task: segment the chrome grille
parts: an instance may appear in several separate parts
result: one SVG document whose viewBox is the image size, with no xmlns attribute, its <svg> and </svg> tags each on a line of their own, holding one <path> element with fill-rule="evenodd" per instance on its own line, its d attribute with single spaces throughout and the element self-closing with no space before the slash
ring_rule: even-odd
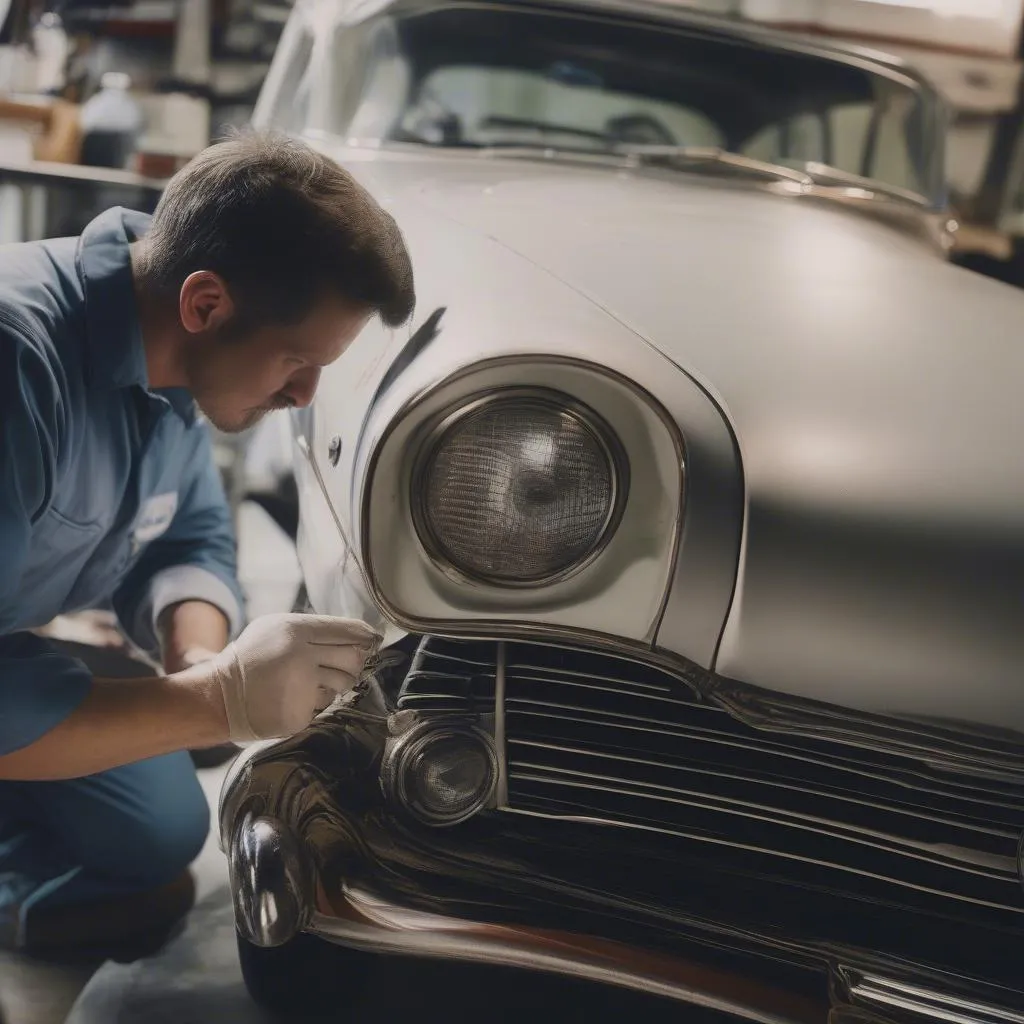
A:
<svg viewBox="0 0 1024 1024">
<path fill-rule="evenodd" d="M 496 644 L 492 642 L 462 642 L 428 638 L 420 644 L 402 688 L 398 703 L 399 707 L 425 713 L 444 713 L 472 715 L 490 715 L 494 713 L 496 666 Z"/>
<path fill-rule="evenodd" d="M 507 642 L 504 672 L 508 810 L 610 823 L 677 840 L 689 855 L 726 859 L 743 870 L 767 871 L 807 884 L 849 890 L 874 898 L 920 901 L 956 899 L 964 908 L 1009 910 L 1015 922 L 1024 909 L 1024 898 L 1017 870 L 1017 847 L 1024 828 L 1024 792 L 1009 784 L 939 771 L 910 756 L 876 752 L 835 742 L 778 735 L 752 728 L 690 691 L 680 679 L 661 670 L 605 654 Z M 433 710 L 493 709 L 497 644 L 444 642 L 425 640 L 402 697 L 403 705 Z"/>
</svg>

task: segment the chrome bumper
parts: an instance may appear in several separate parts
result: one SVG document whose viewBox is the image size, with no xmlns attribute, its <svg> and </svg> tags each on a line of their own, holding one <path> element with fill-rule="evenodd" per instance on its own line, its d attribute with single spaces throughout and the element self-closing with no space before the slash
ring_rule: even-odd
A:
<svg viewBox="0 0 1024 1024">
<path fill-rule="evenodd" d="M 1014 992 L 982 978 L 974 981 L 864 950 L 824 943 L 682 909 L 664 910 L 629 895 L 586 886 L 544 854 L 558 846 L 529 830 L 552 824 L 500 813 L 486 815 L 451 830 L 413 826 L 386 803 L 380 784 L 381 758 L 397 722 L 372 681 L 324 714 L 299 737 L 249 748 L 230 769 L 221 795 L 221 845 L 228 857 L 238 931 L 257 946 L 279 946 L 302 930 L 341 945 L 370 951 L 518 966 L 624 987 L 722 1012 L 740 1020 L 770 1024 L 898 1022 L 902 1024 L 1024 1024 L 1024 987 Z M 608 841 L 610 863 L 628 863 L 617 835 Z M 554 842 L 572 834 L 559 824 Z"/>
</svg>

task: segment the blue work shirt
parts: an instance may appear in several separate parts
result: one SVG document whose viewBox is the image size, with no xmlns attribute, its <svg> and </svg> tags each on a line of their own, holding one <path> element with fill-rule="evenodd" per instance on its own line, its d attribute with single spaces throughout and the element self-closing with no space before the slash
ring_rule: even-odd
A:
<svg viewBox="0 0 1024 1024">
<path fill-rule="evenodd" d="M 189 598 L 207 601 L 223 610 L 236 633 L 242 617 L 230 515 L 204 423 L 197 419 L 192 397 L 182 389 L 149 390 L 128 245 L 147 231 L 149 216 L 116 208 L 92 220 L 81 237 L 0 246 L 0 754 L 26 747 L 66 718 L 85 698 L 91 681 L 85 666 L 27 630 L 47 623 L 59 614 L 86 608 L 113 607 L 125 632 L 144 652 L 157 653 L 156 619 L 167 606 Z"/>
</svg>

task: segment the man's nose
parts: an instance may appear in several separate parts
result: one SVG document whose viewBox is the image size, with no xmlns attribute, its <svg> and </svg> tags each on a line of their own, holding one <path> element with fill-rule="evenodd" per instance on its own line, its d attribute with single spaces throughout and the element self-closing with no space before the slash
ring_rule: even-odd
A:
<svg viewBox="0 0 1024 1024">
<path fill-rule="evenodd" d="M 293 374 L 284 390 L 289 399 L 293 402 L 295 407 L 303 408 L 308 406 L 312 401 L 318 385 L 321 371 L 319 367 L 307 367 Z"/>
</svg>

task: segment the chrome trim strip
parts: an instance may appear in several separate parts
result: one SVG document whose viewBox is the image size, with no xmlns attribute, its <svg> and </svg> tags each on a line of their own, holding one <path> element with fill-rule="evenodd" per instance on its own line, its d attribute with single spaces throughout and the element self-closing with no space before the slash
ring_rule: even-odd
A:
<svg viewBox="0 0 1024 1024">
<path fill-rule="evenodd" d="M 448 701 L 455 705 L 455 711 L 464 709 L 466 701 L 462 696 L 450 692 L 430 691 L 416 692 L 404 691 L 401 696 L 400 704 L 403 709 L 412 705 L 429 701 Z"/>
<path fill-rule="evenodd" d="M 493 658 L 478 659 L 451 653 L 447 650 L 443 651 L 430 650 L 426 655 L 428 667 L 413 670 L 422 675 L 436 675 L 440 677 L 450 678 L 450 674 L 432 666 L 434 662 L 451 663 L 462 666 L 467 666 L 473 669 L 486 668 L 493 668 Z"/>
<path fill-rule="evenodd" d="M 519 932 L 515 929 L 482 926 L 394 906 L 350 886 L 344 886 L 344 896 L 349 905 L 365 922 L 315 913 L 306 931 L 322 938 L 350 947 L 370 951 L 460 960 L 550 972 L 597 983 L 609 984 L 723 1013 L 752 1024 L 807 1024 L 795 1015 L 782 1016 L 733 999 L 617 964 L 609 957 L 587 956 L 583 950 L 575 950 L 567 943 Z"/>
<path fill-rule="evenodd" d="M 507 643 L 499 641 L 496 646 L 496 662 L 494 704 L 494 744 L 498 758 L 498 778 L 496 792 L 496 804 L 499 809 L 506 809 L 508 805 L 508 760 L 505 705 L 506 689 Z"/>
<path fill-rule="evenodd" d="M 588 685 L 585 681 L 558 677 L 554 675 L 526 674 L 521 671 L 513 671 L 514 678 L 528 680 L 533 682 L 556 686 L 573 687 L 588 691 L 595 691 L 633 698 L 640 702 L 657 702 L 679 706 L 681 702 L 678 697 L 666 691 L 659 693 L 649 693 L 630 689 L 626 686 L 604 685 Z M 547 707 L 558 708 L 564 705 L 533 700 L 526 698 L 515 698 L 517 705 L 530 704 L 542 708 Z M 621 715 L 625 719 L 646 720 L 639 716 Z M 727 714 L 719 709 L 712 709 L 718 713 Z M 601 709 L 588 709 L 597 712 Z M 613 679 L 607 682 L 618 682 Z"/>
<path fill-rule="evenodd" d="M 946 1024 L 1024 1024 L 1024 1013 L 928 990 L 920 986 L 876 975 L 860 974 L 855 979 L 846 981 L 849 995 L 858 1004 L 868 1004 L 873 1008 L 909 1012 L 929 1021 L 940 1021 Z"/>
<path fill-rule="evenodd" d="M 885 754 L 916 759 L 919 763 L 969 779 L 991 781 L 1014 786 L 1019 791 L 1024 782 L 1024 734 L 1000 734 L 996 729 L 955 729 L 955 723 L 945 726 L 941 723 L 917 721 L 907 717 L 886 717 L 803 698 L 791 697 L 716 675 L 712 688 L 714 700 L 738 720 L 761 732 L 781 737 L 802 736 L 816 740 Z"/>
<path fill-rule="evenodd" d="M 661 684 L 645 682 L 592 671 L 579 671 L 569 668 L 552 668 L 540 662 L 516 661 L 509 667 L 518 678 L 526 678 L 540 682 L 570 685 L 586 686 L 591 683 L 595 689 L 605 688 L 611 692 L 626 693 L 642 698 L 649 697 L 656 698 L 661 696 L 670 698 L 680 703 L 692 704 L 696 701 L 681 699 L 676 689 L 667 681 Z M 616 687 L 629 687 L 627 691 Z M 599 684 L 612 684 L 603 687 Z"/>
<path fill-rule="evenodd" d="M 370 452 L 361 481 L 361 513 L 362 521 L 360 558 L 353 557 L 369 596 L 386 617 L 408 633 L 425 633 L 458 639 L 469 638 L 500 640 L 520 637 L 538 642 L 549 640 L 583 643 L 661 664 L 699 691 L 703 687 L 685 678 L 686 673 L 699 673 L 703 686 L 707 673 L 678 655 L 655 650 L 652 645 L 663 620 L 675 580 L 687 494 L 687 481 L 685 443 L 677 424 L 657 399 L 634 381 L 604 366 L 571 357 L 540 354 L 495 357 L 475 362 L 422 389 L 404 401 L 385 426 L 369 443 Z M 542 623 L 507 620 L 422 620 L 407 616 L 385 599 L 378 586 L 370 565 L 370 502 L 371 486 L 380 453 L 394 429 L 440 388 L 501 366 L 531 364 L 565 365 L 603 376 L 635 394 L 662 422 L 674 446 L 681 474 L 681 485 L 669 559 L 669 571 L 661 601 L 645 641 L 639 642 L 591 631 L 548 626 Z M 345 535 L 335 514 L 344 541 Z"/>
</svg>

